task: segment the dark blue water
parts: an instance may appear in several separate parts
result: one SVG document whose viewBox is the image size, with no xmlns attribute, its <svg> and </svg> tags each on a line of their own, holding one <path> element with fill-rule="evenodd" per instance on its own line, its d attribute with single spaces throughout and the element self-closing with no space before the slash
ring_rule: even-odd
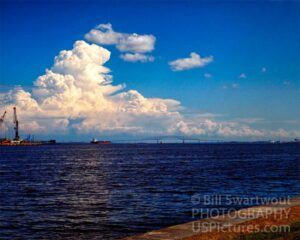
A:
<svg viewBox="0 0 300 240">
<path fill-rule="evenodd" d="M 191 210 L 193 206 L 190 198 L 196 194 L 203 195 L 229 194 L 244 197 L 280 197 L 300 195 L 300 152 L 299 145 L 251 144 L 219 144 L 211 145 L 191 144 L 105 145 L 63 145 L 28 147 L 0 147 L 0 239 L 116 239 L 126 236 L 192 220 Z"/>
</svg>

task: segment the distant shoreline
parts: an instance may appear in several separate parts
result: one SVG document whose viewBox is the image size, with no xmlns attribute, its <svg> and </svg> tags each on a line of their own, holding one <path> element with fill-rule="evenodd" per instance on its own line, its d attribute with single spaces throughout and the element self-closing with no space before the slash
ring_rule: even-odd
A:
<svg viewBox="0 0 300 240">
<path fill-rule="evenodd" d="M 232 145 L 299 145 L 300 147 L 300 142 L 274 142 L 276 143 L 265 141 L 260 141 L 246 142 L 230 141 L 208 142 L 183 142 L 185 143 L 179 142 L 164 142 L 160 143 L 152 142 L 146 142 L 135 140 L 115 140 L 117 141 L 112 140 L 110 144 L 107 146 L 114 145 L 123 145 L 128 144 L 137 145 L 171 145 L 169 144 L 181 145 L 227 145 L 225 144 Z M 78 142 L 71 142 L 64 141 L 60 142 L 57 142 L 53 144 L 46 144 L 48 143 L 33 145 L 35 144 L 29 145 L 1 145 L 0 143 L 0 147 L 31 146 L 43 146 L 48 145 L 46 146 L 52 145 L 50 146 L 66 144 L 67 145 L 73 144 L 84 145 L 92 145 L 99 146 L 108 145 L 106 144 L 92 144 L 89 142 L 82 141 Z"/>
</svg>

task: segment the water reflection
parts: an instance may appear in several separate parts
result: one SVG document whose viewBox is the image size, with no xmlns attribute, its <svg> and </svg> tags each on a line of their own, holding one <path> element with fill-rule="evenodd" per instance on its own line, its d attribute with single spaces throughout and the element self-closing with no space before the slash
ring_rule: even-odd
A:
<svg viewBox="0 0 300 240">
<path fill-rule="evenodd" d="M 0 238 L 55 239 L 116 239 L 121 237 L 188 221 L 192 218 L 191 211 L 192 207 L 191 198 L 194 194 L 231 194 L 241 196 L 274 196 L 299 195 L 300 191 L 299 181 L 300 151 L 296 145 L 191 145 L 187 144 L 161 145 L 116 145 L 100 146 L 84 145 L 64 145 L 10 148 L 0 148 Z"/>
</svg>

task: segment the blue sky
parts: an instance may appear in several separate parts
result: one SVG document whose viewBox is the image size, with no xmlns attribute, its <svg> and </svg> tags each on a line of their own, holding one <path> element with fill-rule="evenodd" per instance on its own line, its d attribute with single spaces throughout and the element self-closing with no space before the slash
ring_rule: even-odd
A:
<svg viewBox="0 0 300 240">
<path fill-rule="evenodd" d="M 300 60 L 299 17 L 300 5 L 298 1 L 142 1 L 1 1 L 0 36 L 0 79 L 2 86 L 21 85 L 28 90 L 39 75 L 44 74 L 46 68 L 51 68 L 55 56 L 63 49 L 71 49 L 75 40 L 83 40 L 86 33 L 99 24 L 111 23 L 115 32 L 146 34 L 150 34 L 156 37 L 155 48 L 151 53 L 156 59 L 152 62 L 126 62 L 119 58 L 120 52 L 112 45 L 103 46 L 111 52 L 111 59 L 104 65 L 111 68 L 114 84 L 126 83 L 127 89 L 135 89 L 145 97 L 168 98 L 179 100 L 184 108 L 183 112 L 211 113 L 217 115 L 223 120 L 245 119 L 247 121 L 258 119 L 252 123 L 254 127 L 270 129 L 300 130 L 300 115 L 299 111 L 300 99 L 299 66 Z M 213 56 L 213 61 L 205 66 L 181 71 L 172 71 L 168 62 L 178 59 L 187 58 L 191 52 L 195 52 L 202 57 Z M 243 73 L 246 78 L 238 78 Z M 210 78 L 204 77 L 208 73 Z"/>
</svg>

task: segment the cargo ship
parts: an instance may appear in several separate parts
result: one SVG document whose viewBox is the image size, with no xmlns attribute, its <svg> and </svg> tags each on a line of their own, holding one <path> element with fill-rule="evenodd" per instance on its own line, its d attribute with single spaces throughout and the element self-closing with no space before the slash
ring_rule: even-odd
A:
<svg viewBox="0 0 300 240">
<path fill-rule="evenodd" d="M 110 141 L 99 141 L 96 139 L 94 137 L 90 143 L 93 144 L 105 144 L 103 145 L 108 144 L 112 144 L 112 142 Z"/>
</svg>

